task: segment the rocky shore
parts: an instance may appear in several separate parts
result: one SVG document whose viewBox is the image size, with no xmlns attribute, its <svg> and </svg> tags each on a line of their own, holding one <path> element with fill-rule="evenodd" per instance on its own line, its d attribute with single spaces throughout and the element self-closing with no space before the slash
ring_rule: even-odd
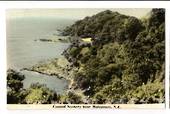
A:
<svg viewBox="0 0 170 114">
<path fill-rule="evenodd" d="M 23 68 L 22 70 L 25 70 L 37 72 L 43 74 L 45 74 L 51 76 L 57 76 L 59 78 L 63 78 L 67 79 L 67 69 L 68 69 L 67 67 L 69 66 L 69 62 L 63 57 L 61 58 L 57 58 L 50 60 L 49 60 L 45 62 L 41 62 L 31 67 L 27 68 Z"/>
<path fill-rule="evenodd" d="M 73 79 L 74 72 L 76 69 L 70 66 L 70 64 L 65 57 L 60 57 L 62 58 L 57 58 L 50 60 L 49 60 L 45 62 L 41 62 L 31 67 L 27 68 L 24 68 L 20 70 L 24 70 L 36 72 L 43 74 L 45 74 L 49 76 L 55 76 L 60 79 L 64 78 L 65 79 L 69 81 L 70 83 L 69 82 L 69 87 L 67 87 L 71 89 L 74 82 Z"/>
<path fill-rule="evenodd" d="M 69 38 L 64 38 L 61 36 L 60 35 L 61 38 L 56 37 L 58 38 L 55 37 L 53 38 L 44 39 L 46 38 L 35 39 L 34 41 L 45 42 L 57 43 L 58 42 L 65 43 L 69 43 L 69 41 L 70 43 Z"/>
</svg>

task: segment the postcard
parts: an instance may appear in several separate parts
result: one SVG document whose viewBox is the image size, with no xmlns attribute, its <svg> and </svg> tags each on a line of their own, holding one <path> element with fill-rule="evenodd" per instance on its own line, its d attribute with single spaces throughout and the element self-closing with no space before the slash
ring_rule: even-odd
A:
<svg viewBox="0 0 170 114">
<path fill-rule="evenodd" d="M 80 108 L 112 108 L 116 109 L 123 108 L 165 108 L 165 12 L 166 12 L 164 8 L 71 8 L 53 9 L 43 8 L 39 9 L 33 8 L 24 8 L 20 9 L 6 9 L 6 28 L 7 50 L 7 103 L 10 109 L 20 109 L 27 108 L 32 109 L 36 108 L 40 109 L 65 108 L 63 109 Z"/>
</svg>

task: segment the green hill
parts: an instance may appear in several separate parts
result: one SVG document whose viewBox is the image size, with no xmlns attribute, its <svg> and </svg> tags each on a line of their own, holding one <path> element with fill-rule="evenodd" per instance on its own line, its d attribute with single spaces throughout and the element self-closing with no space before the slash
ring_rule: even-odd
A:
<svg viewBox="0 0 170 114">
<path fill-rule="evenodd" d="M 75 88 L 79 88 L 83 90 L 85 95 L 89 96 L 93 103 L 157 103 L 161 103 L 165 102 L 165 90 L 164 86 L 165 76 L 165 9 L 152 9 L 150 16 L 144 19 L 140 19 L 130 16 L 123 15 L 117 12 L 114 12 L 107 10 L 97 14 L 90 17 L 85 18 L 76 22 L 72 25 L 68 27 L 63 31 L 63 35 L 70 35 L 72 40 L 72 45 L 66 50 L 65 54 L 68 60 L 73 63 L 73 67 L 77 67 L 78 69 L 75 73 L 74 80 L 75 84 L 73 84 Z M 86 37 L 91 38 L 92 42 L 87 45 L 83 45 L 79 40 Z"/>
</svg>

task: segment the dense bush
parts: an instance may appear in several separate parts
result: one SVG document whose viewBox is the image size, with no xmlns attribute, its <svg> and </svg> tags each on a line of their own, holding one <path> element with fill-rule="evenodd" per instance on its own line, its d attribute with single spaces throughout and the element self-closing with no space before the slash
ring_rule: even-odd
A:
<svg viewBox="0 0 170 114">
<path fill-rule="evenodd" d="M 83 103 L 82 100 L 81 96 L 78 95 L 70 91 L 66 94 L 65 95 L 61 95 L 60 102 L 64 104 L 82 104 Z"/>
<path fill-rule="evenodd" d="M 77 22 L 71 26 L 66 28 L 64 32 L 67 31 L 67 35 L 83 37 L 92 37 L 93 41 L 92 45 L 88 47 L 89 52 L 88 50 L 85 54 L 81 54 L 81 51 L 87 46 L 76 47 L 80 49 L 74 56 L 78 57 L 75 59 L 79 64 L 79 68 L 84 69 L 75 73 L 74 80 L 78 87 L 86 91 L 84 95 L 90 95 L 91 98 L 93 98 L 95 103 L 157 103 L 164 102 L 164 79 L 165 47 L 165 9 L 152 9 L 150 16 L 145 19 L 141 20 L 134 17 L 124 15 L 114 12 L 108 10 L 86 18 Z"/>
<path fill-rule="evenodd" d="M 51 104 L 53 100 L 54 101 L 58 101 L 58 97 L 56 93 L 53 91 L 52 91 L 44 85 L 37 83 L 33 84 L 32 84 L 28 90 L 27 88 L 27 92 L 28 94 L 25 98 L 25 102 L 28 104 L 36 104 L 34 103 L 43 104 Z"/>
<path fill-rule="evenodd" d="M 59 98 L 59 97 L 55 92 L 50 90 L 44 85 L 38 84 L 40 83 L 33 84 L 27 89 L 23 89 L 23 83 L 22 81 L 26 78 L 22 74 L 14 70 L 10 69 L 7 72 L 7 103 L 10 104 L 38 104 L 36 103 L 43 104 L 48 104 L 52 102 L 53 101 L 58 102 Z"/>
<path fill-rule="evenodd" d="M 25 103 L 24 100 L 25 95 L 26 97 L 26 93 L 23 89 L 23 84 L 22 82 L 25 78 L 23 74 L 22 76 L 22 74 L 11 69 L 8 69 L 7 74 L 7 92 L 8 90 L 7 95 L 7 103 L 10 104 Z"/>
</svg>

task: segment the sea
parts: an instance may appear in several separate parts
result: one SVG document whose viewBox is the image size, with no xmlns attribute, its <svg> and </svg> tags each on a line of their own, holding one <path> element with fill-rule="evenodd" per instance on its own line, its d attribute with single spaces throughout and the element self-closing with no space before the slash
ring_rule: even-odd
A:
<svg viewBox="0 0 170 114">
<path fill-rule="evenodd" d="M 42 17 L 44 18 L 38 17 L 33 17 L 25 16 L 27 17 L 9 18 L 6 21 L 6 34 L 7 40 L 6 38 L 7 44 L 7 66 L 8 70 L 10 68 L 21 72 L 21 73 L 25 75 L 25 79 L 23 81 L 24 89 L 29 88 L 32 83 L 37 83 L 44 84 L 50 89 L 55 91 L 60 94 L 64 92 L 67 89 L 68 85 L 68 81 L 64 79 L 60 79 L 54 76 L 50 76 L 31 71 L 20 71 L 23 68 L 27 68 L 39 63 L 42 62 L 55 58 L 57 58 L 61 57 L 62 52 L 70 45 L 69 43 L 55 42 L 39 42 L 35 40 L 40 39 L 50 39 L 55 37 L 56 38 L 63 38 L 65 37 L 61 36 L 59 31 L 57 30 L 61 30 L 65 28 L 65 27 L 74 23 L 74 20 L 70 19 L 61 19 L 57 17 Z"/>
</svg>

